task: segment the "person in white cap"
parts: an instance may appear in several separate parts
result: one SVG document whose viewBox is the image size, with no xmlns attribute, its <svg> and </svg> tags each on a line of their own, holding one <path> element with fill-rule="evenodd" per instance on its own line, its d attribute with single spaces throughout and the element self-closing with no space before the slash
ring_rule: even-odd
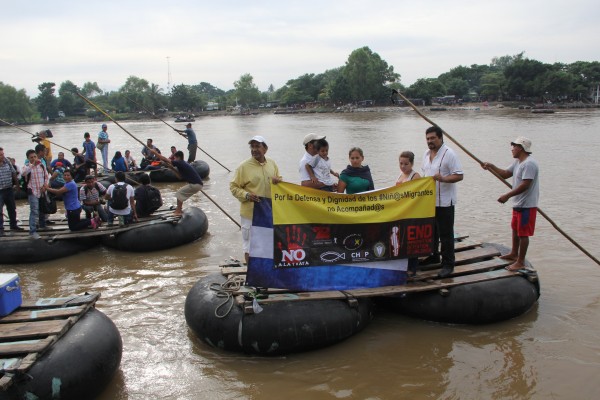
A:
<svg viewBox="0 0 600 400">
<path fill-rule="evenodd" d="M 301 185 L 319 189 L 326 185 L 321 182 L 313 182 L 306 168 L 306 164 L 311 161 L 318 152 L 316 144 L 319 140 L 327 138 L 323 135 L 318 135 L 314 133 L 310 133 L 305 136 L 303 140 L 303 144 L 305 148 L 305 153 L 300 161 L 299 166 L 299 170 Z"/>
<path fill-rule="evenodd" d="M 512 245 L 511 252 L 499 258 L 514 262 L 505 268 L 512 271 L 526 268 L 525 259 L 529 244 L 529 237 L 534 235 L 535 224 L 539 197 L 539 166 L 531 154 L 532 141 L 524 137 L 519 137 L 511 143 L 514 162 L 506 169 L 499 168 L 493 164 L 486 162 L 482 163 L 482 168 L 494 172 L 505 179 L 513 177 L 512 190 L 500 196 L 497 201 L 504 204 L 511 198 L 513 199 L 513 210 L 511 223 L 512 233 Z"/>
<path fill-rule="evenodd" d="M 246 263 L 248 263 L 249 257 L 250 230 L 252 223 L 254 203 L 259 202 L 261 197 L 271 197 L 270 182 L 277 183 L 281 181 L 277 164 L 271 159 L 265 156 L 268 149 L 265 139 L 261 136 L 253 136 L 248 143 L 250 145 L 251 157 L 240 164 L 236 170 L 230 184 L 230 188 L 232 195 L 240 201 L 241 231 L 242 229 L 243 249 Z"/>
</svg>

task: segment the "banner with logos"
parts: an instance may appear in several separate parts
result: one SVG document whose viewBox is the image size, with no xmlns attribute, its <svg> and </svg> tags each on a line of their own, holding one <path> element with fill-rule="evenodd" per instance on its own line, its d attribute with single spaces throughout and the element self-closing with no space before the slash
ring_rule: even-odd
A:
<svg viewBox="0 0 600 400">
<path fill-rule="evenodd" d="M 255 204 L 250 246 L 250 257 L 247 278 L 248 285 L 296 290 L 337 290 L 397 285 L 405 283 L 408 259 L 430 254 L 432 250 L 433 228 L 435 212 L 435 186 L 432 178 L 423 178 L 389 188 L 352 195 L 334 193 L 312 189 L 288 183 L 281 183 L 271 186 L 271 199 L 264 199 Z"/>
</svg>

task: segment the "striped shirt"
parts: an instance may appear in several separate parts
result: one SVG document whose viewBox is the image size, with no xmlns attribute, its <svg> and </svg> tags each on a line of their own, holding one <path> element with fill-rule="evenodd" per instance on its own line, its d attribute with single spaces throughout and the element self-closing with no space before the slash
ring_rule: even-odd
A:
<svg viewBox="0 0 600 400">
<path fill-rule="evenodd" d="M 4 162 L 0 166 L 0 189 L 7 189 L 12 187 L 13 185 L 12 177 L 15 172 L 14 168 L 9 160 L 5 158 Z"/>
</svg>

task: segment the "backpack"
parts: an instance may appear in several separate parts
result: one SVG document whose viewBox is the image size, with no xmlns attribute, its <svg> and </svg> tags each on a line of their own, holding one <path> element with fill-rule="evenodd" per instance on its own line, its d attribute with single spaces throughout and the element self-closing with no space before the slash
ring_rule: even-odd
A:
<svg viewBox="0 0 600 400">
<path fill-rule="evenodd" d="M 147 210 L 149 214 L 155 211 L 163 205 L 163 204 L 160 192 L 157 188 L 148 185 L 146 189 Z"/>
<path fill-rule="evenodd" d="M 112 191 L 111 198 L 111 202 L 110 207 L 116 210 L 122 210 L 126 209 L 129 205 L 129 200 L 127 197 L 127 184 L 123 183 L 124 184 L 115 184 Z"/>
</svg>

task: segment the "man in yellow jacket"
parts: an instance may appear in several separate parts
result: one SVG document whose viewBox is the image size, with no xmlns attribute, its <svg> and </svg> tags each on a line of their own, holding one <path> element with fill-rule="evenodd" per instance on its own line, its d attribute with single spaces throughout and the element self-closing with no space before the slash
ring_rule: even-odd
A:
<svg viewBox="0 0 600 400">
<path fill-rule="evenodd" d="M 251 153 L 251 157 L 241 163 L 236 170 L 233 178 L 230 183 L 230 189 L 232 193 L 241 203 L 240 209 L 242 237 L 243 241 L 243 249 L 246 263 L 248 263 L 249 257 L 250 229 L 252 224 L 254 202 L 259 202 L 261 197 L 271 197 L 270 185 L 271 181 L 275 184 L 281 181 L 277 164 L 270 158 L 265 157 L 268 147 L 263 136 L 254 136 L 249 142 Z"/>
</svg>

